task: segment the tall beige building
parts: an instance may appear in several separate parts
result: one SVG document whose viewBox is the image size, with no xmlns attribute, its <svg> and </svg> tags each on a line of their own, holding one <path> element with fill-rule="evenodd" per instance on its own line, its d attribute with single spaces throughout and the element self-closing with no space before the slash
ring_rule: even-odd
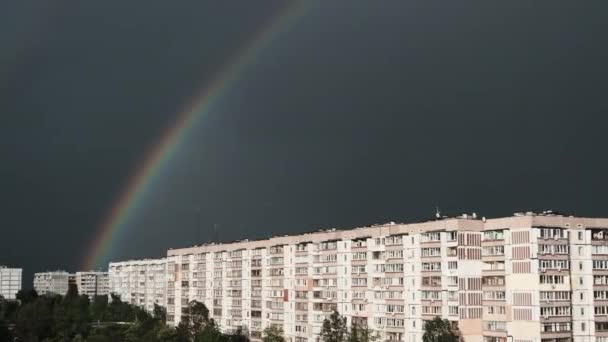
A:
<svg viewBox="0 0 608 342">
<path fill-rule="evenodd" d="M 166 293 L 166 271 L 167 261 L 164 259 L 154 259 L 134 260 L 119 262 L 113 262 L 109 264 L 109 292 L 119 296 L 122 301 L 139 306 L 152 313 L 155 304 L 165 307 L 166 303 L 165 297 Z"/>
<path fill-rule="evenodd" d="M 169 323 L 177 324 L 188 313 L 187 304 L 193 300 L 204 302 L 225 331 L 232 331 L 242 326 L 257 341 L 264 328 L 273 325 L 282 328 L 288 341 L 307 342 L 317 341 L 323 320 L 335 309 L 348 318 L 348 322 L 364 325 L 380 333 L 384 341 L 422 341 L 424 322 L 438 316 L 447 318 L 466 342 L 608 342 L 608 219 L 581 218 L 546 212 L 541 214 L 520 213 L 510 217 L 485 220 L 473 215 L 409 224 L 389 224 L 346 230 L 328 230 L 299 235 L 274 237 L 267 240 L 238 242 L 169 250 L 167 260 L 167 307 Z"/>
</svg>

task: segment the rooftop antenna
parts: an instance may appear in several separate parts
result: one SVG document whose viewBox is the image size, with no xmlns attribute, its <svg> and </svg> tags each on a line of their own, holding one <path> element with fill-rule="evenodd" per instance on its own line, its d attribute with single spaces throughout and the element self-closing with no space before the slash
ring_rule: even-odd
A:
<svg viewBox="0 0 608 342">
<path fill-rule="evenodd" d="M 441 217 L 441 213 L 440 210 L 438 206 L 435 207 L 436 209 L 435 217 L 438 219 L 442 218 Z"/>
</svg>

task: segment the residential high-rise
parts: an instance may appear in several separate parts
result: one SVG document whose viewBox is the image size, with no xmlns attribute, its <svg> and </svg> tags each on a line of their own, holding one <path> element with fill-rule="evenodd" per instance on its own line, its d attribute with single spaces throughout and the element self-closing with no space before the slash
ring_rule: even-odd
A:
<svg viewBox="0 0 608 342">
<path fill-rule="evenodd" d="M 384 341 L 422 341 L 424 322 L 438 316 L 448 319 L 466 342 L 608 342 L 608 219 L 583 218 L 545 213 L 522 213 L 509 217 L 486 220 L 471 214 L 412 224 L 389 224 L 346 230 L 327 230 L 292 236 L 281 236 L 259 241 L 242 241 L 169 250 L 167 260 L 167 301 L 168 321 L 175 325 L 188 314 L 187 305 L 192 300 L 203 301 L 224 330 L 231 331 L 242 328 L 258 341 L 264 328 L 273 325 L 282 328 L 289 342 L 312 342 L 317 340 L 323 320 L 335 309 L 347 318 L 348 323 L 366 326 L 378 332 Z"/>
<path fill-rule="evenodd" d="M 109 293 L 118 295 L 122 301 L 139 306 L 152 313 L 155 304 L 165 307 L 166 305 L 165 298 L 167 281 L 166 280 L 166 259 L 162 259 L 156 259 L 134 260 L 119 262 L 113 262 L 109 264 Z"/>
<path fill-rule="evenodd" d="M 0 266 L 0 295 L 5 299 L 12 300 L 16 300 L 16 294 L 21 290 L 22 286 L 22 269 L 18 268 L 9 268 L 5 266 Z"/>
<path fill-rule="evenodd" d="M 109 279 L 108 272 L 88 271 L 90 272 L 76 272 L 75 276 L 76 284 L 78 291 L 79 295 L 87 295 L 91 300 L 95 300 L 95 296 L 107 296 L 109 293 Z"/>
<path fill-rule="evenodd" d="M 34 288 L 39 295 L 65 295 L 68 291 L 68 281 L 70 274 L 64 271 L 54 271 L 52 272 L 47 272 L 35 273 L 34 278 Z"/>
</svg>

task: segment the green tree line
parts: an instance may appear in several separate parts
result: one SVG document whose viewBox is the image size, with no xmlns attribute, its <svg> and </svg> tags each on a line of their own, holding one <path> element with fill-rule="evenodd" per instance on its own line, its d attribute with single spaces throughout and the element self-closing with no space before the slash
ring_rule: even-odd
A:
<svg viewBox="0 0 608 342">
<path fill-rule="evenodd" d="M 239 330 L 234 334 L 223 334 L 214 320 L 209 317 L 209 312 L 204 304 L 194 301 L 189 304 L 187 313 L 181 323 L 176 328 L 166 325 L 166 310 L 156 304 L 152 314 L 136 306 L 124 302 L 117 296 L 111 295 L 111 300 L 106 296 L 99 296 L 90 301 L 88 296 L 78 294 L 75 286 L 71 286 L 66 296 L 38 296 L 35 291 L 20 291 L 17 296 L 17 301 L 8 301 L 0 298 L 0 342 L 149 342 L 246 342 L 250 339 Z"/>
<path fill-rule="evenodd" d="M 0 342 L 249 342 L 249 336 L 239 329 L 233 334 L 222 333 L 217 323 L 210 317 L 208 308 L 202 303 L 195 301 L 190 302 L 183 312 L 184 316 L 176 328 L 166 324 L 166 310 L 156 304 L 152 314 L 136 306 L 124 302 L 117 296 L 111 295 L 111 300 L 106 296 L 99 296 L 90 301 L 88 296 L 78 294 L 75 286 L 71 286 L 66 296 L 38 296 L 35 291 L 19 292 L 16 301 L 8 301 L 0 298 Z M 319 339 L 323 342 L 374 342 L 379 340 L 379 334 L 364 325 L 347 325 L 347 319 L 335 311 L 323 323 Z M 450 322 L 437 318 L 425 324 L 425 332 L 423 338 L 424 342 L 456 342 L 459 338 L 451 331 Z M 270 326 L 263 331 L 262 342 L 285 342 L 282 330 L 276 326 Z"/>
</svg>

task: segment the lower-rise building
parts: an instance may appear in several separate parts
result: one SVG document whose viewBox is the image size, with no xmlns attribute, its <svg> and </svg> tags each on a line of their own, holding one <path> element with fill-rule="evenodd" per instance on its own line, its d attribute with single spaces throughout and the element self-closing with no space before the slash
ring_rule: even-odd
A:
<svg viewBox="0 0 608 342">
<path fill-rule="evenodd" d="M 109 279 L 108 272 L 88 271 L 90 272 L 76 272 L 75 276 L 75 280 L 79 295 L 87 295 L 91 301 L 95 299 L 96 296 L 107 296 L 109 293 Z"/>
<path fill-rule="evenodd" d="M 11 268 L 4 266 L 0 266 L 0 296 L 6 299 L 11 300 L 15 300 L 17 293 L 21 290 L 22 286 L 22 268 Z"/>
<path fill-rule="evenodd" d="M 152 313 L 155 304 L 165 307 L 166 303 L 165 298 L 167 281 L 166 280 L 166 258 L 162 259 L 156 259 L 134 260 L 119 262 L 113 262 L 109 264 L 109 292 L 120 297 L 122 301 L 139 306 Z"/>
<path fill-rule="evenodd" d="M 64 295 L 68 292 L 68 288 L 70 273 L 63 271 L 54 271 L 52 272 L 47 272 L 35 273 L 34 278 L 34 288 L 39 295 Z"/>
</svg>

